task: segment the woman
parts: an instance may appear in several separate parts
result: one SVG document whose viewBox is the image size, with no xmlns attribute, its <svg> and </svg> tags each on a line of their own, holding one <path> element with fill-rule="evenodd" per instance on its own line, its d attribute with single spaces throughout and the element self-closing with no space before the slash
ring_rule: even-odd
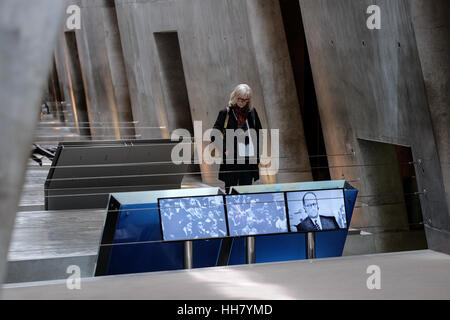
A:
<svg viewBox="0 0 450 320">
<path fill-rule="evenodd" d="M 259 130 L 262 129 L 261 123 L 257 113 L 252 104 L 252 90 L 247 84 L 239 84 L 233 91 L 230 96 L 228 107 L 220 111 L 214 127 L 223 133 L 223 160 L 220 166 L 219 179 L 224 182 L 227 194 L 231 186 L 244 185 L 250 185 L 259 179 Z M 234 148 L 234 154 L 233 163 L 226 163 L 226 159 L 227 155 L 231 156 L 232 150 L 227 150 L 226 135 L 226 129 L 234 130 L 241 129 L 245 136 L 242 140 L 245 141 L 245 145 L 235 138 L 233 143 L 230 144 L 229 148 Z M 245 163 L 241 164 L 237 163 L 238 157 L 245 157 Z M 248 129 L 254 129 L 256 132 L 256 138 L 250 135 Z M 252 157 L 253 161 L 250 161 Z"/>
</svg>

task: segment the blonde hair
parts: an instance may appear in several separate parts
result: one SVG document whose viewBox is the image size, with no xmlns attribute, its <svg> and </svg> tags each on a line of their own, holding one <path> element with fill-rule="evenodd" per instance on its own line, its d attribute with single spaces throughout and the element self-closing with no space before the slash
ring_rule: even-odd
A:
<svg viewBox="0 0 450 320">
<path fill-rule="evenodd" d="M 230 96 L 230 98 L 228 106 L 230 107 L 235 106 L 239 97 L 242 97 L 247 95 L 249 100 L 248 104 L 250 111 L 252 108 L 252 89 L 246 84 L 239 84 L 233 91 Z"/>
</svg>

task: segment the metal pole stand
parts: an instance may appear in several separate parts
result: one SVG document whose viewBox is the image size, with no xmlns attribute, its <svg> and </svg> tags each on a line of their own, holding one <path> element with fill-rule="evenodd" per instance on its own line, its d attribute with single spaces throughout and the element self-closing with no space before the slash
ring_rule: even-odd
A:
<svg viewBox="0 0 450 320">
<path fill-rule="evenodd" d="M 256 260 L 255 257 L 255 240 L 253 236 L 250 236 L 246 238 L 246 263 L 249 264 L 254 264 Z"/>
<path fill-rule="evenodd" d="M 315 233 L 313 232 L 308 232 L 307 235 L 306 241 L 306 245 L 307 259 L 314 259 L 316 258 L 315 241 Z"/>
<path fill-rule="evenodd" d="M 185 241 L 184 244 L 184 268 L 187 269 L 192 269 L 193 267 L 193 245 L 192 241 Z"/>
</svg>

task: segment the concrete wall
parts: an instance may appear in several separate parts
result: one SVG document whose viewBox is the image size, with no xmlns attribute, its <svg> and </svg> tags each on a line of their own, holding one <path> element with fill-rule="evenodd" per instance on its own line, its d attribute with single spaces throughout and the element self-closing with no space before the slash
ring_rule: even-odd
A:
<svg viewBox="0 0 450 320">
<path fill-rule="evenodd" d="M 429 248 L 450 252 L 449 232 L 450 228 L 448 210 L 441 171 L 417 48 L 408 2 L 404 0 L 392 1 L 388 0 L 366 1 L 300 0 L 302 13 L 327 151 L 330 154 L 348 154 L 354 152 L 355 156 L 330 157 L 330 172 L 333 179 L 344 177 L 348 180 L 356 180 L 352 183 L 360 190 L 359 200 L 371 195 L 371 188 L 382 180 L 389 185 L 389 179 L 373 175 L 366 163 L 366 152 L 360 142 L 366 140 L 407 146 L 411 146 L 416 171 Z M 354 223 L 362 220 L 370 227 L 378 222 L 372 218 L 377 210 L 376 217 L 385 210 L 375 203 L 374 207 L 368 206 L 359 208 L 354 215 Z M 366 26 L 368 5 L 377 4 L 381 7 L 382 30 L 369 30 Z M 385 214 L 384 223 L 389 223 L 397 211 L 391 211 L 390 215 Z M 375 159 L 383 158 L 376 149 L 369 150 Z M 386 186 L 391 193 L 393 184 Z"/>
<path fill-rule="evenodd" d="M 29 282 L 44 281 L 69 278 L 71 274 L 67 272 L 69 266 L 78 266 L 80 269 L 80 278 L 89 278 L 93 277 L 95 270 L 95 265 L 97 261 L 97 255 L 88 255 L 84 256 L 80 256 L 57 258 L 49 258 L 33 260 L 8 261 L 8 271 L 5 279 L 5 283 L 14 283 Z"/>
<path fill-rule="evenodd" d="M 281 172 L 278 176 L 279 182 L 312 180 L 309 158 L 305 138 L 299 103 L 283 24 L 279 1 L 269 1 L 247 0 L 248 19 L 251 32 L 251 37 L 258 69 L 258 74 L 260 79 L 268 124 L 268 128 L 280 128 L 280 165 Z"/>
<path fill-rule="evenodd" d="M 81 29 L 73 31 L 66 29 L 60 33 L 60 37 L 55 51 L 58 73 L 62 81 L 61 85 L 64 90 L 66 102 L 70 103 L 67 119 L 76 127 L 88 126 L 93 139 L 127 139 L 135 137 L 135 131 L 123 55 L 113 0 L 71 0 L 70 4 L 78 5 L 81 9 Z M 70 32 L 75 32 L 76 44 L 78 54 L 74 54 L 74 44 L 66 42 Z M 83 112 L 87 109 L 87 117 L 83 117 Z M 78 58 L 79 68 L 74 63 Z M 80 104 L 85 104 L 86 108 L 80 108 Z"/>
<path fill-rule="evenodd" d="M 7 255 L 18 203 L 24 179 L 25 169 L 33 139 L 34 129 L 38 121 L 41 97 L 50 70 L 52 54 L 58 29 L 61 24 L 66 2 L 59 0 L 43 0 L 38 2 L 23 0 L 8 0 L 0 2 L 0 67 L 0 147 L 1 151 L 0 156 L 0 198 L 2 205 L 0 209 L 0 284 L 4 279 L 6 271 Z"/>
<path fill-rule="evenodd" d="M 120 36 L 118 32 L 113 0 L 82 0 L 77 2 L 81 7 L 81 29 L 76 31 L 81 64 L 91 125 L 91 131 L 95 139 L 110 139 L 131 138 L 134 134 L 134 128 L 130 128 L 133 117 L 131 111 L 127 80 L 125 76 L 123 61 L 123 55 L 120 45 Z"/>
<path fill-rule="evenodd" d="M 424 0 L 409 0 L 411 13 L 411 17 L 416 37 L 417 46 L 421 64 L 432 122 L 443 178 L 447 203 L 447 207 L 450 207 L 450 109 L 450 11 L 450 2 L 445 0 L 428 1 Z M 449 231 L 436 224 L 432 225 L 440 231 L 432 233 L 439 237 L 439 233 L 445 233 Z M 446 241 L 447 237 L 443 236 L 442 242 Z M 430 232 L 429 236 L 433 236 Z"/>
<path fill-rule="evenodd" d="M 145 122 L 145 126 L 163 128 L 142 132 L 143 136 L 149 138 L 169 137 L 176 118 L 169 116 L 174 113 L 172 104 L 165 100 L 163 68 L 154 37 L 154 33 L 177 32 L 190 110 L 192 121 L 202 121 L 204 131 L 212 126 L 217 117 L 218 111 L 226 106 L 231 92 L 238 83 L 248 83 L 254 91 L 254 104 L 260 116 L 264 128 L 280 129 L 279 149 L 283 152 L 280 166 L 284 174 L 278 175 L 278 182 L 311 180 L 309 159 L 304 138 L 302 123 L 295 88 L 281 17 L 278 1 L 225 1 L 219 0 L 203 1 L 199 0 L 187 1 L 137 1 L 115 0 L 130 90 L 135 118 Z M 214 184 L 219 182 L 216 179 L 218 167 L 202 165 L 203 181 Z M 275 179 L 266 178 L 261 180 L 275 183 Z"/>
</svg>

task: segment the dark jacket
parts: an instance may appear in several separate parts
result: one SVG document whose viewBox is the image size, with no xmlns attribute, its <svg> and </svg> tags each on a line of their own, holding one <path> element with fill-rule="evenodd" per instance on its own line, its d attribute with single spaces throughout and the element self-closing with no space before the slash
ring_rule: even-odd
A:
<svg viewBox="0 0 450 320">
<path fill-rule="evenodd" d="M 224 125 L 227 113 L 227 107 L 219 112 L 218 116 L 213 128 L 217 129 L 223 133 L 223 144 L 222 157 L 223 161 L 220 166 L 219 179 L 225 181 L 227 175 L 234 174 L 239 174 L 239 171 L 250 170 L 255 181 L 259 179 L 259 157 L 260 153 L 259 146 L 259 131 L 262 127 L 259 117 L 255 108 L 252 108 L 247 117 L 249 128 L 256 130 L 257 138 L 253 143 L 257 157 L 257 164 L 249 164 L 247 159 L 246 164 L 237 164 L 235 160 L 233 164 L 226 164 L 226 157 L 224 153 L 226 148 L 226 137 Z M 238 126 L 237 119 L 230 107 L 228 121 L 226 129 L 238 130 Z M 235 138 L 234 145 L 234 155 L 237 156 L 237 141 Z M 214 139 L 212 139 L 213 143 Z"/>
<path fill-rule="evenodd" d="M 338 225 L 334 216 L 321 216 L 320 214 L 320 220 L 322 227 L 321 231 L 322 230 L 332 230 L 339 229 L 339 225 Z M 315 231 L 314 225 L 310 217 L 308 217 L 305 219 L 300 223 L 296 226 L 298 231 Z"/>
</svg>

